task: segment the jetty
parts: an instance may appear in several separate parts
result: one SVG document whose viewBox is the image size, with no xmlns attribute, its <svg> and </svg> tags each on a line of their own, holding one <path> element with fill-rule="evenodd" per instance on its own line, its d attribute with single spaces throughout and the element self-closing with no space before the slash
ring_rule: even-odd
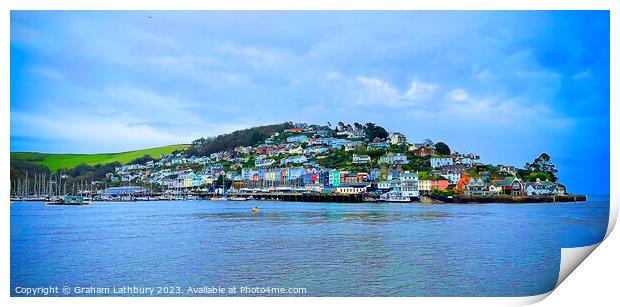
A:
<svg viewBox="0 0 620 307">
<path fill-rule="evenodd" d="M 450 197 L 433 195 L 429 195 L 428 198 L 445 203 L 555 203 L 576 202 L 587 201 L 587 197 L 584 195 L 551 195 L 529 196 L 513 196 L 509 195 L 493 196 L 454 196 Z"/>
</svg>

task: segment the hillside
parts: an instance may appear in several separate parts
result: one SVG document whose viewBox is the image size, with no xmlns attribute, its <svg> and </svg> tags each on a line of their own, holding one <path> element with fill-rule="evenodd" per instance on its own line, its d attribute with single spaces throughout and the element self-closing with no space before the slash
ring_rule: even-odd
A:
<svg viewBox="0 0 620 307">
<path fill-rule="evenodd" d="M 235 131 L 231 133 L 219 135 L 215 137 L 203 138 L 193 141 L 190 147 L 186 150 L 185 154 L 189 156 L 193 155 L 198 156 L 205 156 L 219 151 L 230 150 L 238 146 L 252 146 L 263 142 L 270 136 L 275 133 L 281 133 L 286 130 L 294 127 L 291 122 L 256 127 Z"/>
<path fill-rule="evenodd" d="M 190 145 L 172 145 L 168 146 L 117 153 L 87 154 L 50 154 L 30 152 L 11 152 L 10 157 L 12 162 L 17 161 L 29 162 L 38 165 L 46 166 L 53 172 L 63 169 L 73 168 L 83 163 L 89 165 L 106 164 L 115 162 L 126 163 L 130 162 L 145 155 L 149 155 L 154 158 L 158 158 L 162 154 L 169 154 L 177 150 L 181 150 L 186 148 Z"/>
</svg>

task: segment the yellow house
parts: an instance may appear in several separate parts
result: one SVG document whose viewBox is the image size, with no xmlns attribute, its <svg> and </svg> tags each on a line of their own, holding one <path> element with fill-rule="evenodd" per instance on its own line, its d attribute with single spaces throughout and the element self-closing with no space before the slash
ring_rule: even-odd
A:
<svg viewBox="0 0 620 307">
<path fill-rule="evenodd" d="M 191 188 L 192 186 L 192 181 L 193 183 L 192 179 L 188 178 L 184 178 L 186 179 L 183 179 L 183 187 L 186 188 Z"/>
</svg>

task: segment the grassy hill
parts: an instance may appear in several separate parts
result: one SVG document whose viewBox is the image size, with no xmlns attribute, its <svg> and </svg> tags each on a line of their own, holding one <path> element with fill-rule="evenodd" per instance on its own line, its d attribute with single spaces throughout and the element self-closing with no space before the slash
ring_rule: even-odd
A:
<svg viewBox="0 0 620 307">
<path fill-rule="evenodd" d="M 181 150 L 190 146 L 188 145 L 171 145 L 167 146 L 132 151 L 117 153 L 87 154 L 50 154 L 31 152 L 12 152 L 10 155 L 11 160 L 24 161 L 39 165 L 44 165 L 54 172 L 60 169 L 66 169 L 75 167 L 83 163 L 90 165 L 104 164 L 116 162 L 127 163 L 147 155 L 157 158 L 162 154 L 169 154 L 177 150 Z"/>
</svg>

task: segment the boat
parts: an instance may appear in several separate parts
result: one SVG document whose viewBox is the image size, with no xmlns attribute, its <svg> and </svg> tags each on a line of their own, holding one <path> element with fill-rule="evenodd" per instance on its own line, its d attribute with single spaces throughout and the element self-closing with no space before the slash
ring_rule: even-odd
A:
<svg viewBox="0 0 620 307">
<path fill-rule="evenodd" d="M 228 199 L 226 200 L 233 201 L 247 201 L 248 199 L 247 197 L 237 196 L 231 196 L 226 198 Z"/>
<path fill-rule="evenodd" d="M 67 196 L 58 199 L 56 200 L 43 203 L 46 205 L 60 205 L 75 206 L 92 205 L 93 203 L 94 202 L 90 201 L 85 202 L 83 198 L 84 197 L 74 196 Z"/>
<path fill-rule="evenodd" d="M 225 197 L 220 197 L 214 196 L 210 198 L 210 200 L 215 201 L 224 201 L 229 200 Z"/>
<path fill-rule="evenodd" d="M 411 202 L 411 198 L 403 195 L 399 193 L 386 193 L 381 195 L 379 201 L 386 202 L 399 202 L 397 203 Z"/>
</svg>

